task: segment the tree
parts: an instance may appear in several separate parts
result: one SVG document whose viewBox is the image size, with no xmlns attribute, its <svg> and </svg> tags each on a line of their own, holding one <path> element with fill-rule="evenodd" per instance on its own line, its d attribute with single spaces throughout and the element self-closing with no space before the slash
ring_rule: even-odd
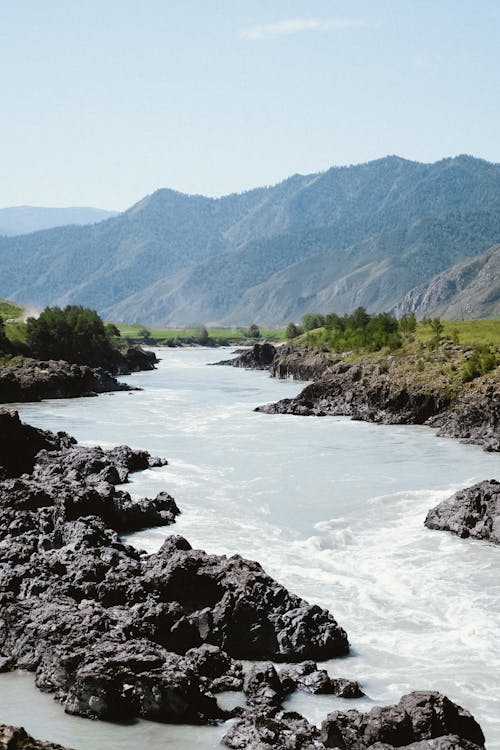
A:
<svg viewBox="0 0 500 750">
<path fill-rule="evenodd" d="M 261 336 L 259 327 L 255 324 L 251 324 L 248 330 L 248 334 L 249 338 L 252 338 L 257 339 Z"/>
<path fill-rule="evenodd" d="M 285 337 L 288 339 L 293 339 L 297 337 L 303 333 L 302 327 L 297 326 L 294 322 L 290 322 L 287 326 L 285 333 Z"/>
<path fill-rule="evenodd" d="M 47 307 L 38 318 L 28 318 L 26 323 L 27 343 L 32 354 L 36 357 L 42 359 L 63 359 L 74 364 L 87 364 L 91 366 L 112 366 L 113 362 L 116 357 L 116 351 L 111 342 L 102 320 L 95 311 L 78 306 L 68 306 L 63 309 L 56 307 Z"/>
<path fill-rule="evenodd" d="M 138 337 L 142 339 L 145 342 L 149 339 L 151 335 L 151 331 L 143 326 L 138 332 Z"/>
<path fill-rule="evenodd" d="M 439 317 L 434 317 L 430 322 L 430 327 L 435 336 L 438 341 L 440 337 L 444 330 L 444 325 Z"/>
<path fill-rule="evenodd" d="M 200 327 L 198 334 L 198 339 L 200 343 L 207 343 L 209 339 L 209 334 L 207 329 L 204 325 Z"/>
<path fill-rule="evenodd" d="M 317 313 L 307 313 L 302 316 L 301 321 L 304 331 L 309 331 L 318 328 L 325 326 L 325 316 L 321 314 Z"/>
<path fill-rule="evenodd" d="M 416 331 L 416 318 L 414 314 L 406 314 L 401 317 L 399 324 L 399 329 L 404 336 L 408 335 Z"/>
<path fill-rule="evenodd" d="M 107 335 L 112 338 L 117 337 L 121 337 L 121 335 L 120 331 L 116 325 L 112 323 L 109 323 L 105 325 L 105 330 Z"/>
<path fill-rule="evenodd" d="M 0 315 L 0 351 L 4 352 L 8 350 L 9 346 L 8 345 L 8 341 L 5 329 L 3 318 Z"/>
</svg>

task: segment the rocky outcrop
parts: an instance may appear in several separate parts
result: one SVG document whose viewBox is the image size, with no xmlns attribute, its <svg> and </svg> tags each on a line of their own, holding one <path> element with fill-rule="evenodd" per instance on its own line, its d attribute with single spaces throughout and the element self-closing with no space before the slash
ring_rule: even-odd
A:
<svg viewBox="0 0 500 750">
<path fill-rule="evenodd" d="M 48 398 L 71 398 L 85 396 L 93 396 L 101 393 L 117 391 L 135 390 L 129 386 L 119 382 L 108 372 L 102 368 L 92 368 L 87 366 L 71 364 L 63 360 L 56 360 L 43 361 L 27 358 L 23 358 L 0 367 L 0 403 L 10 403 L 28 401 L 37 401 Z"/>
<path fill-rule="evenodd" d="M 392 378 L 388 368 L 370 363 L 363 365 L 357 363 L 337 362 L 329 370 L 325 377 L 309 385 L 294 399 L 284 399 L 276 403 L 258 407 L 257 411 L 268 413 L 286 413 L 307 416 L 350 416 L 355 419 L 386 424 L 422 424 L 433 414 L 446 408 L 450 402 L 449 395 L 436 391 L 425 391 L 413 384 L 411 380 L 397 381 Z"/>
<path fill-rule="evenodd" d="M 341 750 L 430 750 L 480 750 L 484 748 L 484 736 L 479 726 L 471 714 L 438 692 L 414 692 L 402 697 L 397 706 L 374 707 L 367 714 L 352 710 L 347 712 L 337 711 L 331 712 L 323 723 L 320 731 L 298 714 L 285 712 L 277 708 L 260 706 L 249 710 L 238 723 L 232 726 L 223 739 L 225 746 L 236 749 L 264 750 L 270 748 L 281 750 L 323 750 L 327 748 L 337 748 Z"/>
<path fill-rule="evenodd" d="M 277 353 L 277 348 L 273 345 L 267 342 L 253 344 L 252 348 L 243 351 L 235 358 L 218 362 L 213 364 L 220 365 L 226 365 L 248 369 L 254 369 L 261 370 L 272 369 L 273 363 Z"/>
<path fill-rule="evenodd" d="M 438 430 L 438 436 L 458 438 L 464 442 L 479 444 L 487 451 L 500 451 L 500 383 L 488 377 L 483 377 L 468 387 L 460 399 L 455 401 L 448 409 L 430 418 L 427 423 Z"/>
<path fill-rule="evenodd" d="M 466 442 L 478 444 L 488 451 L 500 451 L 500 368 L 490 374 L 476 378 L 473 382 L 465 384 L 458 380 L 451 386 L 443 372 L 453 366 L 455 373 L 458 368 L 455 359 L 462 365 L 465 360 L 459 348 L 444 344 L 442 352 L 427 365 L 415 355 L 406 357 L 397 356 L 361 357 L 354 361 L 323 362 L 324 369 L 320 378 L 303 389 L 297 397 L 258 407 L 256 411 L 304 416 L 349 416 L 354 419 L 385 424 L 426 424 L 437 429 L 440 436 L 458 438 Z M 276 374 L 287 374 L 290 370 L 304 374 L 308 370 L 301 368 L 301 349 L 296 356 L 296 370 L 292 364 L 293 356 L 291 352 L 282 364 L 280 355 L 275 359 L 274 370 Z"/>
<path fill-rule="evenodd" d="M 438 692 L 420 691 L 403 696 L 396 706 L 375 707 L 366 714 L 353 710 L 347 712 L 337 711 L 331 712 L 321 726 L 321 740 L 326 748 L 341 748 L 345 750 L 390 750 L 395 747 L 416 750 L 455 748 L 470 748 L 474 750 L 484 747 L 484 736 L 479 726 L 470 713 Z"/>
<path fill-rule="evenodd" d="M 207 722 L 224 716 L 213 695 L 217 690 L 242 688 L 242 671 L 235 658 L 270 659 L 289 662 L 310 658 L 328 658 L 348 653 L 347 635 L 328 612 L 293 595 L 266 574 L 259 564 L 235 556 L 228 558 L 193 550 L 184 537 L 169 536 L 157 554 L 148 556 L 121 542 L 118 532 L 171 523 L 179 511 L 168 493 L 137 501 L 116 485 L 126 482 L 130 472 L 165 462 L 124 446 L 109 451 L 79 446 L 69 438 L 35 430 L 34 435 L 13 416 L 4 422 L 14 432 L 25 429 L 32 446 L 28 472 L 0 480 L 0 670 L 21 668 L 33 671 L 39 688 L 54 693 L 67 712 L 89 717 L 118 720 L 135 716 L 162 721 Z M 33 456 L 33 440 L 39 440 L 43 448 Z"/>
<path fill-rule="evenodd" d="M 449 531 L 463 538 L 474 538 L 500 544 L 500 482 L 493 479 L 489 481 L 484 481 L 458 492 L 450 498 L 445 500 L 429 512 L 425 520 L 425 524 L 428 528 L 432 529 Z"/>
<path fill-rule="evenodd" d="M 29 473 L 33 470 L 35 457 L 42 449 L 51 451 L 63 449 L 73 445 L 76 441 L 65 433 L 60 432 L 56 434 L 35 428 L 21 422 L 17 411 L 6 409 L 0 409 L 0 478 L 19 476 L 23 473 Z"/>
<path fill-rule="evenodd" d="M 20 727 L 16 727 L 0 724 L 0 750 L 68 750 L 58 744 L 34 739 L 28 734 L 24 728 Z"/>
<path fill-rule="evenodd" d="M 116 364 L 116 373 L 123 375 L 141 371 L 147 371 L 154 370 L 159 360 L 157 358 L 154 352 L 150 350 L 146 350 L 139 346 L 128 347 L 124 353 L 118 353 Z"/>
</svg>

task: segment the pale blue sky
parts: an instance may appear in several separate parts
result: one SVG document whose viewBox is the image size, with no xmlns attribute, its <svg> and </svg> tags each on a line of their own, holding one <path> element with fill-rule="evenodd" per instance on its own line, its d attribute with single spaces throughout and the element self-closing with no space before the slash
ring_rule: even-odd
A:
<svg viewBox="0 0 500 750">
<path fill-rule="evenodd" d="M 218 195 L 276 182 L 292 173 L 325 170 L 328 166 L 367 161 L 390 153 L 425 162 L 466 152 L 500 163 L 500 0 L 135 0 L 0 0 L 0 155 L 1 159 L 0 206 L 23 204 L 50 205 L 88 205 L 121 210 L 161 186 L 188 192 Z"/>
</svg>

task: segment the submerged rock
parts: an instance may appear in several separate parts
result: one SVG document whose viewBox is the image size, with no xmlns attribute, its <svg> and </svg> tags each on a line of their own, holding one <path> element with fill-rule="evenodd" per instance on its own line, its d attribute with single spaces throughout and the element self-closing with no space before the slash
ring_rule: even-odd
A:
<svg viewBox="0 0 500 750">
<path fill-rule="evenodd" d="M 484 481 L 456 493 L 428 512 L 425 522 L 426 526 L 431 529 L 449 531 L 463 538 L 472 538 L 490 541 L 496 544 L 500 544 L 500 482 L 494 479 L 488 481 Z"/>
</svg>

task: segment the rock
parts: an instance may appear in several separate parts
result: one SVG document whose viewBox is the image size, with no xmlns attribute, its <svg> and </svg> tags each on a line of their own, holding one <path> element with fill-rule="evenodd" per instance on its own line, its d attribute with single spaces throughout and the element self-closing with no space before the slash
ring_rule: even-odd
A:
<svg viewBox="0 0 500 750">
<path fill-rule="evenodd" d="M 111 374 L 102 368 L 93 368 L 83 365 L 70 364 L 62 360 L 41 361 L 28 358 L 23 359 L 0 367 L 0 403 L 7 403 L 27 401 L 37 401 L 48 398 L 71 398 L 85 396 L 91 396 L 106 392 L 138 390 L 118 381 Z"/>
<path fill-rule="evenodd" d="M 500 451 L 500 370 L 460 386 L 455 393 L 442 373 L 442 365 L 437 354 L 432 364 L 432 374 L 420 373 L 417 355 L 405 357 L 361 357 L 353 362 L 340 361 L 329 354 L 315 354 L 309 370 L 302 363 L 314 355 L 289 346 L 286 356 L 280 349 L 273 365 L 274 372 L 277 376 L 310 372 L 319 375 L 319 379 L 304 388 L 297 397 L 258 407 L 255 411 L 303 416 L 349 416 L 357 420 L 386 424 L 425 424 L 438 429 L 439 436 L 454 437 L 467 442 L 479 444 L 487 451 Z M 454 370 L 465 361 L 461 352 Z M 451 364 L 444 355 L 446 348 L 442 346 L 444 361 Z"/>
<path fill-rule="evenodd" d="M 286 712 L 275 709 L 257 709 L 257 710 L 246 713 L 242 720 L 233 725 L 223 738 L 222 742 L 228 747 L 237 750 L 265 750 L 269 748 L 276 750 L 324 750 L 324 745 L 320 742 L 318 730 L 299 714 L 292 712 Z"/>
<path fill-rule="evenodd" d="M 158 360 L 154 352 L 146 350 L 139 346 L 135 346 L 128 348 L 124 354 L 117 358 L 116 371 L 120 374 L 129 374 L 134 372 L 155 370 Z"/>
<path fill-rule="evenodd" d="M 61 746 L 55 743 L 33 739 L 22 727 L 16 727 L 0 724 L 0 750 L 67 750 Z"/>
<path fill-rule="evenodd" d="M 457 438 L 464 442 L 479 444 L 487 451 L 500 451 L 500 383 L 494 381 L 487 376 L 471 384 L 461 399 L 443 412 L 432 417 L 429 421 L 429 425 L 437 429 L 439 436 Z"/>
<path fill-rule="evenodd" d="M 345 750 L 371 750 L 375 747 L 388 750 L 397 747 L 414 747 L 412 743 L 428 742 L 440 738 L 440 744 L 423 744 L 422 748 L 443 748 L 455 740 L 449 740 L 449 735 L 456 735 L 461 743 L 458 747 L 467 747 L 467 743 L 471 744 L 473 750 L 484 747 L 484 736 L 479 726 L 470 713 L 438 692 L 416 691 L 402 697 L 397 706 L 376 707 L 367 713 L 363 713 L 353 710 L 346 712 L 335 711 L 329 714 L 321 728 L 321 739 L 326 748 L 341 748 Z"/>
<path fill-rule="evenodd" d="M 283 699 L 284 693 L 282 684 L 274 666 L 269 662 L 264 662 L 253 666 L 249 673 L 246 675 L 243 688 L 245 693 L 248 705 L 256 707 L 259 706 L 280 707 Z"/>
<path fill-rule="evenodd" d="M 26 431 L 18 419 L 8 417 L 4 424 L 28 437 L 30 472 L 0 480 L 0 664 L 3 669 L 20 668 L 35 672 L 37 687 L 54 694 L 68 712 L 88 717 L 117 720 L 137 716 L 163 721 L 209 722 L 222 717 L 212 691 L 242 688 L 240 657 L 291 662 L 309 657 L 328 658 L 348 652 L 347 636 L 329 613 L 289 593 L 263 571 L 260 565 L 237 556 L 227 558 L 193 550 L 185 538 L 169 536 L 157 554 L 148 556 L 121 542 L 117 532 L 173 522 L 178 511 L 175 501 L 164 491 L 154 499 L 133 500 L 115 484 L 126 482 L 129 472 L 157 463 L 146 454 L 123 446 L 108 451 L 80 446 L 67 437 Z M 33 455 L 38 439 L 43 449 Z"/>
<path fill-rule="evenodd" d="M 493 479 L 488 481 L 484 481 L 458 492 L 450 498 L 445 500 L 428 512 L 425 523 L 428 528 L 432 529 L 449 531 L 463 538 L 472 538 L 486 540 L 500 545 L 500 482 Z"/>
<path fill-rule="evenodd" d="M 42 450 L 55 450 L 69 447 L 76 442 L 64 433 L 54 434 L 50 432 L 41 430 L 21 422 L 17 411 L 6 409 L 0 409 L 0 476 L 13 477 L 33 470 L 35 456 Z"/>
<path fill-rule="evenodd" d="M 277 353 L 277 348 L 273 345 L 267 342 L 257 343 L 250 349 L 245 350 L 235 358 L 218 362 L 213 364 L 220 365 L 226 365 L 248 369 L 253 369 L 262 370 L 271 369 Z"/>
<path fill-rule="evenodd" d="M 364 695 L 358 683 L 344 678 L 330 678 L 326 670 L 318 668 L 317 664 L 312 661 L 307 661 L 300 664 L 287 667 L 282 669 L 279 676 L 283 686 L 284 691 L 288 693 L 296 689 L 315 694 L 321 693 L 326 694 L 332 694 L 339 697 L 350 698 L 356 698 Z"/>
</svg>

